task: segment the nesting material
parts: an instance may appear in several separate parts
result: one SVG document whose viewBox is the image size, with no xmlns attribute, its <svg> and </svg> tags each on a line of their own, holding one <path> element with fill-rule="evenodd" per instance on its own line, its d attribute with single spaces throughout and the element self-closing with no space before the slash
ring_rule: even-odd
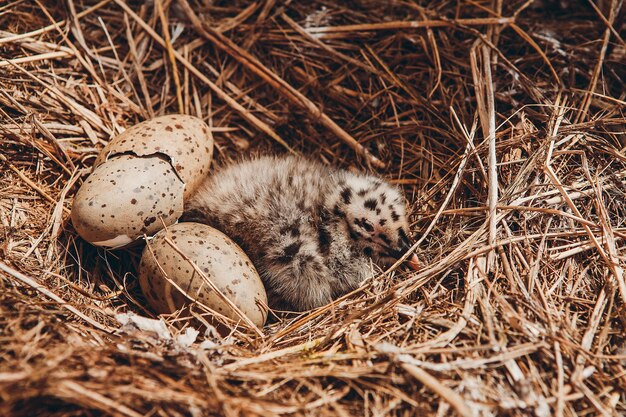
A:
<svg viewBox="0 0 626 417">
<path fill-rule="evenodd" d="M 624 2 L 599 0 L 473 1 L 188 1 L 203 30 L 195 28 L 182 1 L 73 1 L 0 1 L 0 415 L 65 417 L 79 415 L 154 416 L 512 416 L 624 416 L 626 376 L 626 213 Z M 300 153 L 319 162 L 356 171 L 372 170 L 402 188 L 411 205 L 410 233 L 418 240 L 419 272 L 400 267 L 376 272 L 351 294 L 310 313 L 282 314 L 258 330 L 238 325 L 224 338 L 206 322 L 196 340 L 185 316 L 157 316 L 148 309 L 137 278 L 142 248 L 108 252 L 79 238 L 70 219 L 71 204 L 108 140 L 146 119 L 183 112 L 203 119 L 215 137 L 215 162 L 221 165 L 256 154 Z M 157 334 L 118 322 L 121 313 L 164 321 Z M 200 306 L 191 304 L 188 312 L 200 321 L 206 316 Z"/>
</svg>

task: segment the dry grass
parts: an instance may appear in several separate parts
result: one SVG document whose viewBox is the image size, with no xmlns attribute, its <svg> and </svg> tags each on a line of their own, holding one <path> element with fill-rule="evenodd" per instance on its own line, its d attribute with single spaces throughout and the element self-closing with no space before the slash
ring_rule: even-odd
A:
<svg viewBox="0 0 626 417">
<path fill-rule="evenodd" d="M 0 415 L 26 416 L 338 415 L 613 416 L 626 414 L 626 89 L 626 20 L 622 1 L 477 0 L 306 2 L 188 0 L 155 2 L 9 0 L 0 4 Z M 423 269 L 415 274 L 400 268 L 374 278 L 359 290 L 328 307 L 266 326 L 262 335 L 236 332 L 224 340 L 210 335 L 189 345 L 119 324 L 115 313 L 146 314 L 136 280 L 139 249 L 106 253 L 79 240 L 67 218 L 73 196 L 104 143 L 127 127 L 152 116 L 178 112 L 200 116 L 214 128 L 218 163 L 252 152 L 297 152 L 342 167 L 372 169 L 403 186 L 414 211 L 413 229 Z M 173 317 L 167 323 L 173 333 L 180 333 Z"/>
</svg>

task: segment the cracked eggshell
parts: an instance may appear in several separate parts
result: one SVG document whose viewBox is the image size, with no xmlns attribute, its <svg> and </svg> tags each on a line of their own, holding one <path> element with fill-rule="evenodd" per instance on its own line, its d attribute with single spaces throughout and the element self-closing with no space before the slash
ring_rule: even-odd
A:
<svg viewBox="0 0 626 417">
<path fill-rule="evenodd" d="M 182 222 L 174 225 L 156 234 L 143 252 L 139 269 L 139 282 L 147 301 L 159 313 L 171 313 L 192 302 L 173 286 L 170 281 L 174 283 L 192 298 L 220 313 L 236 321 L 241 320 L 234 310 L 215 293 L 188 261 L 192 260 L 214 285 L 228 298 L 257 326 L 263 326 L 267 317 L 267 295 L 261 280 L 257 272 L 248 257 L 240 247 L 220 231 L 203 224 L 190 222 Z M 171 244 L 166 241 L 167 236 L 185 256 L 182 256 Z"/>
<path fill-rule="evenodd" d="M 94 166 L 98 167 L 116 155 L 131 153 L 140 157 L 161 154 L 169 158 L 176 172 L 185 183 L 184 198 L 187 199 L 193 192 L 208 172 L 212 157 L 213 147 L 213 139 L 208 126 L 199 118 L 192 116 L 176 114 L 157 117 L 140 123 L 129 128 L 121 134 L 111 140 L 105 147 L 96 160 Z"/>
<path fill-rule="evenodd" d="M 86 240 L 95 245 L 113 248 L 125 246 L 144 234 L 151 235 L 163 228 L 160 218 L 167 225 L 176 222 L 183 212 L 183 195 L 184 185 L 167 160 L 157 155 L 141 158 L 131 155 L 120 155 L 97 167 L 82 185 L 74 198 L 71 214 L 73 224 L 78 233 Z"/>
</svg>

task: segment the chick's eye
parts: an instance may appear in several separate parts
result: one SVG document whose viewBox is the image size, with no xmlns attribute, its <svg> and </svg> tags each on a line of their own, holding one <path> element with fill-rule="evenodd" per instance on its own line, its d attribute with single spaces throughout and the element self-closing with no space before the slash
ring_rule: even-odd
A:
<svg viewBox="0 0 626 417">
<path fill-rule="evenodd" d="M 357 219 L 359 218 L 355 219 L 354 218 L 354 223 L 358 226 L 369 232 L 372 232 L 374 229 L 373 225 L 366 219 L 365 218 Z"/>
</svg>

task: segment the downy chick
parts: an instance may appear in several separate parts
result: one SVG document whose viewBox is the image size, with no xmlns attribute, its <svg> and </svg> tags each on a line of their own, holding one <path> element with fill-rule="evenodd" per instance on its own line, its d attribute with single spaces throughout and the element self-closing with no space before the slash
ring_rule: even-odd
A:
<svg viewBox="0 0 626 417">
<path fill-rule="evenodd" d="M 352 290 L 372 274 L 370 260 L 380 265 L 388 265 L 403 255 L 411 245 L 404 200 L 398 189 L 376 176 L 335 169 L 300 157 L 288 156 L 279 157 L 265 156 L 224 167 L 205 179 L 187 205 L 187 219 L 202 222 L 221 230 L 241 246 L 250 258 L 264 281 L 271 307 L 301 311 L 319 307 Z"/>
</svg>

